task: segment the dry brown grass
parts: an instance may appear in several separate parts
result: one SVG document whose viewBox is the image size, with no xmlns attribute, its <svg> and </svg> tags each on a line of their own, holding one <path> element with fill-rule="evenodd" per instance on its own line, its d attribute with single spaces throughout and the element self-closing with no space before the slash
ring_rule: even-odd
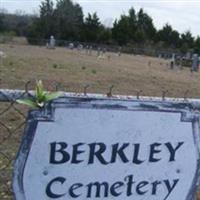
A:
<svg viewBox="0 0 200 200">
<path fill-rule="evenodd" d="M 45 85 L 51 89 L 58 81 L 61 85 L 61 89 L 68 91 L 82 92 L 84 85 L 90 84 L 89 92 L 102 93 L 107 93 L 110 85 L 115 85 L 114 94 L 135 95 L 137 90 L 143 90 L 143 95 L 150 96 L 161 96 L 163 90 L 169 90 L 168 96 L 175 97 L 183 97 L 186 90 L 189 90 L 189 97 L 196 98 L 200 98 L 200 73 L 191 74 L 188 68 L 181 70 L 169 70 L 168 61 L 155 58 L 141 56 L 125 55 L 119 57 L 114 54 L 110 53 L 111 59 L 97 59 L 95 51 L 92 56 L 86 55 L 85 52 L 80 53 L 75 50 L 73 51 L 62 48 L 58 48 L 55 50 L 49 50 L 43 47 L 6 45 L 0 45 L 0 50 L 4 51 L 7 55 L 0 66 L 0 70 L 1 88 L 18 89 L 24 89 L 24 85 L 28 80 L 32 80 L 32 88 L 35 79 L 40 79 L 44 81 Z M 12 164 L 10 163 L 0 179 L 0 200 L 11 199 L 11 195 L 7 190 L 10 186 Z M 20 142 L 22 129 L 21 128 L 8 140 L 3 145 L 8 149 L 8 153 L 13 159 Z M 21 120 L 16 112 L 11 110 L 7 115 L 4 115 L 1 121 L 5 121 L 10 128 L 16 128 Z M 5 165 L 5 161 L 0 156 L 0 169 Z M 0 132 L 0 138 L 1 140 L 6 131 L 1 129 Z M 2 104 L 0 108 L 2 110 L 6 108 L 7 104 Z M 20 108 L 26 113 L 28 111 Z M 198 200 L 200 200 L 200 195 L 198 195 Z M 149 61 L 152 64 L 149 66 Z"/>
<path fill-rule="evenodd" d="M 141 56 L 125 55 L 118 57 L 114 54 L 110 54 L 111 59 L 97 59 L 95 51 L 92 56 L 85 55 L 85 52 L 80 53 L 75 50 L 71 51 L 63 48 L 58 48 L 55 50 L 48 50 L 43 47 L 23 46 L 18 46 L 0 45 L 0 49 L 7 53 L 8 57 L 3 62 L 3 66 L 1 66 L 1 87 L 14 89 L 15 88 L 24 88 L 24 83 L 29 80 L 41 79 L 49 85 L 49 83 L 59 82 L 62 83 L 67 91 L 82 91 L 84 85 L 89 84 L 90 86 L 90 92 L 104 93 L 107 92 L 110 85 L 115 85 L 114 92 L 118 94 L 130 94 L 135 95 L 136 90 L 143 90 L 143 94 L 147 96 L 161 96 L 162 90 L 169 90 L 168 96 L 175 97 L 183 97 L 186 90 L 189 89 L 189 97 L 197 98 L 200 97 L 200 73 L 191 74 L 189 68 L 185 68 L 182 70 L 169 70 L 168 61 L 155 58 Z M 151 62 L 151 66 L 147 65 L 150 60 Z"/>
</svg>

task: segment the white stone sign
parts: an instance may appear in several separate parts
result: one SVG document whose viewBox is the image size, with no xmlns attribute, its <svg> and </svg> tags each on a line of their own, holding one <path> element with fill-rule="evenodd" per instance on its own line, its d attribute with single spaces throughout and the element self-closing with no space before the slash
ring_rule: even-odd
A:
<svg viewBox="0 0 200 200">
<path fill-rule="evenodd" d="M 93 200 L 97 199 L 136 200 L 193 200 L 199 178 L 199 116 L 193 112 L 190 104 L 184 103 L 177 103 L 124 100 L 85 98 L 61 98 L 49 104 L 43 111 L 33 111 L 29 113 L 25 134 L 15 165 L 13 187 L 16 200 L 45 200 L 49 199 L 68 200 L 74 199 L 81 200 L 89 199 Z"/>
</svg>

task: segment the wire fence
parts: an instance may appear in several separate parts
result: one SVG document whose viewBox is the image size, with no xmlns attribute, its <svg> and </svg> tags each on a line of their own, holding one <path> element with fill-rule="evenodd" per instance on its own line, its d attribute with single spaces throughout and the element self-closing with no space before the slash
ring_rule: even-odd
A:
<svg viewBox="0 0 200 200">
<path fill-rule="evenodd" d="M 16 100 L 26 98 L 33 95 L 33 91 L 28 91 L 28 84 L 27 84 L 24 91 L 14 90 L 0 90 L 0 200 L 9 200 L 13 199 L 12 186 L 12 181 L 13 163 L 20 144 L 23 132 L 24 126 L 26 122 L 26 116 L 28 111 L 27 107 L 16 103 Z M 112 90 L 113 86 L 111 86 L 107 94 L 103 95 L 99 95 L 99 97 L 125 98 L 131 99 L 129 98 L 138 99 L 152 99 L 149 97 L 141 97 L 139 92 L 136 97 L 118 96 L 112 94 Z M 196 100 L 183 98 L 184 99 L 176 99 L 176 101 L 186 101 L 191 103 L 195 109 L 199 110 L 200 106 L 200 101 Z M 73 96 L 88 96 L 87 91 L 87 85 L 83 89 L 83 93 L 79 94 L 71 93 L 63 93 L 66 97 Z M 167 99 L 163 91 L 163 96 L 158 98 L 153 98 L 154 100 L 165 101 L 174 101 L 174 99 Z M 200 191 L 197 195 L 196 200 L 200 200 Z M 94 95 L 98 97 L 95 93 Z"/>
<path fill-rule="evenodd" d="M 15 156 L 20 144 L 25 123 L 26 119 L 27 108 L 25 106 L 19 105 L 15 102 L 17 97 L 8 97 L 5 93 L 1 91 L 0 94 L 1 97 L 0 102 L 0 199 L 3 200 L 9 200 L 13 199 L 12 190 L 12 181 L 13 161 L 15 160 Z M 29 93 L 25 92 L 21 95 L 20 99 L 23 96 L 28 94 Z"/>
<path fill-rule="evenodd" d="M 80 45 L 83 49 L 87 49 L 90 48 L 95 51 L 99 51 L 97 50 L 99 49 L 103 51 L 106 50 L 107 52 L 120 53 L 118 52 L 139 55 L 145 55 L 149 56 L 160 57 L 166 59 L 167 59 L 171 58 L 173 53 L 176 53 L 176 55 L 181 55 L 181 56 L 185 55 L 178 50 L 173 48 L 165 48 L 151 44 L 138 44 L 138 43 L 126 45 L 119 46 L 119 45 L 111 43 L 110 44 L 106 43 L 89 42 L 77 41 L 66 40 L 56 39 L 54 44 L 58 47 L 63 47 L 68 48 L 72 47 L 70 46 L 72 43 L 74 48 L 80 48 Z M 1 36 L 0 34 L 0 43 L 3 44 L 21 45 L 30 44 L 40 46 L 47 46 L 48 43 L 49 45 L 50 39 L 36 38 L 22 38 L 11 36 Z"/>
<path fill-rule="evenodd" d="M 14 199 L 12 188 L 13 163 L 15 160 L 16 155 L 20 146 L 26 120 L 26 116 L 28 112 L 28 108 L 26 106 L 16 103 L 16 100 L 26 98 L 32 96 L 31 92 L 27 90 L 29 82 L 25 86 L 25 91 L 14 90 L 7 92 L 10 90 L 0 90 L 0 200 L 10 200 Z"/>
</svg>

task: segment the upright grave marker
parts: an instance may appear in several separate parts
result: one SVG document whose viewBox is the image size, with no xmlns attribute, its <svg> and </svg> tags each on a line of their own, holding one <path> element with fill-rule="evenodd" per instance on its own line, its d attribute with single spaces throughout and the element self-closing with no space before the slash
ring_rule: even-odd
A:
<svg viewBox="0 0 200 200">
<path fill-rule="evenodd" d="M 54 36 L 51 36 L 50 39 L 49 48 L 51 49 L 55 49 L 55 41 L 56 43 Z"/>
<path fill-rule="evenodd" d="M 192 60 L 192 71 L 198 71 L 199 69 L 199 59 L 198 54 L 194 54 Z"/>
<path fill-rule="evenodd" d="M 174 52 L 172 55 L 172 56 L 170 64 L 170 68 L 173 69 L 174 69 L 176 61 L 176 56 Z"/>
<path fill-rule="evenodd" d="M 56 199 L 60 200 L 73 199 L 83 200 L 87 199 L 146 200 L 193 200 L 200 174 L 199 148 L 200 150 L 199 131 L 199 114 L 194 112 L 192 106 L 187 103 L 179 103 L 155 101 L 122 100 L 118 99 L 90 98 L 86 98 L 68 97 L 59 99 L 46 106 L 44 110 L 30 112 L 27 121 L 24 138 L 18 155 L 15 164 L 13 187 L 16 200 L 37 200 Z"/>
</svg>

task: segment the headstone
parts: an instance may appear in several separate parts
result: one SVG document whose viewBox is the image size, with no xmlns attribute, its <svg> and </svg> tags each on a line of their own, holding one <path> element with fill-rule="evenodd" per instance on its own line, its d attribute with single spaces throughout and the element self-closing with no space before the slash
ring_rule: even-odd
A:
<svg viewBox="0 0 200 200">
<path fill-rule="evenodd" d="M 0 58 L 6 58 L 7 57 L 6 53 L 5 53 L 2 51 L 0 51 Z"/>
<path fill-rule="evenodd" d="M 74 48 L 74 44 L 73 43 L 69 43 L 69 49 L 73 50 Z"/>
<path fill-rule="evenodd" d="M 80 43 L 77 47 L 78 52 L 79 51 L 82 51 L 83 49 L 83 45 L 81 44 Z"/>
<path fill-rule="evenodd" d="M 118 54 L 119 58 L 121 56 L 121 52 L 122 48 L 120 47 L 119 46 Z"/>
<path fill-rule="evenodd" d="M 49 48 L 51 49 L 55 49 L 55 40 L 54 36 L 51 36 L 50 39 Z"/>
<path fill-rule="evenodd" d="M 3 59 L 7 57 L 6 53 L 5 53 L 2 51 L 0 51 L 0 66 L 3 66 Z"/>
<path fill-rule="evenodd" d="M 34 110 L 29 113 L 25 130 L 25 135 L 14 166 L 14 178 L 13 187 L 16 200 L 37 200 L 56 199 L 60 200 L 73 199 L 81 200 L 86 199 L 97 200 L 95 199 L 138 200 L 192 200 L 199 182 L 199 150 L 200 146 L 199 137 L 199 115 L 193 110 L 193 106 L 187 103 L 170 102 L 109 99 L 101 97 L 99 98 L 94 97 L 84 98 L 78 97 L 61 98 L 50 103 L 40 110 Z"/>
<path fill-rule="evenodd" d="M 192 71 L 196 71 L 195 72 L 199 70 L 199 59 L 198 54 L 194 54 L 192 60 Z"/>
<path fill-rule="evenodd" d="M 97 53 L 98 60 L 99 59 L 105 59 L 106 57 L 105 53 L 106 55 L 106 48 L 98 48 Z"/>
<path fill-rule="evenodd" d="M 174 69 L 175 65 L 176 61 L 175 63 L 176 59 L 176 56 L 173 52 L 172 57 L 170 63 L 170 68 L 173 69 Z"/>
</svg>

